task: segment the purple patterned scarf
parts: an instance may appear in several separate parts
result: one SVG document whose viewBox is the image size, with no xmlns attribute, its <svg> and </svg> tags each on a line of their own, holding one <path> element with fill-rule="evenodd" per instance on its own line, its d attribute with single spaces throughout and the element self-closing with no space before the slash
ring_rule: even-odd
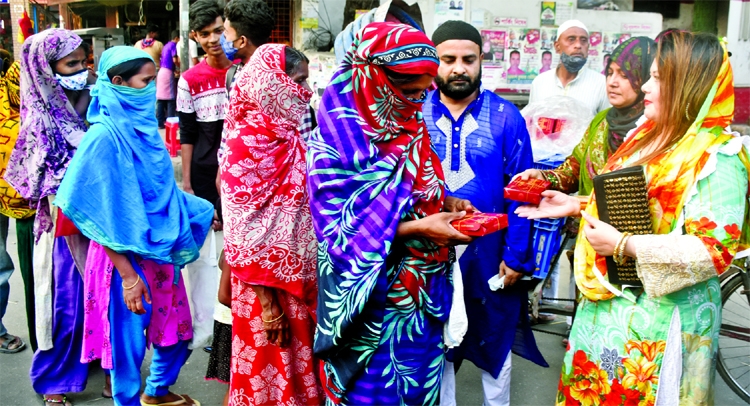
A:
<svg viewBox="0 0 750 406">
<path fill-rule="evenodd" d="M 30 207 L 37 210 L 34 233 L 37 240 L 43 232 L 51 230 L 52 226 L 48 203 L 46 196 L 55 194 L 79 142 L 86 130 L 84 120 L 76 112 L 56 79 L 50 64 L 61 59 L 73 52 L 81 45 L 82 39 L 71 31 L 60 29 L 50 29 L 29 37 L 23 44 L 21 59 L 21 125 L 17 142 L 10 158 L 5 176 L 8 183 L 30 202 Z"/>
</svg>

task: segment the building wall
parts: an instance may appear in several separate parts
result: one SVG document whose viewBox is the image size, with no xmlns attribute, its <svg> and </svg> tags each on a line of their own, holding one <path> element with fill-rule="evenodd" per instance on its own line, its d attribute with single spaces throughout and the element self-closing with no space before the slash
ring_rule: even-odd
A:
<svg viewBox="0 0 750 406">
<path fill-rule="evenodd" d="M 694 5 L 691 3 L 680 3 L 680 14 L 679 18 L 675 19 L 663 19 L 663 25 L 664 29 L 671 28 L 686 30 L 692 30 L 693 15 Z"/>
</svg>

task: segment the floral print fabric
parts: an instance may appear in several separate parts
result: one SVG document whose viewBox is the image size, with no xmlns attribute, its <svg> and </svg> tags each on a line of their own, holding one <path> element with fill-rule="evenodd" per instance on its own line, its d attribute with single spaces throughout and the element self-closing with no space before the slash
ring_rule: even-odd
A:
<svg viewBox="0 0 750 406">
<path fill-rule="evenodd" d="M 148 286 L 151 299 L 151 319 L 146 335 L 148 347 L 153 344 L 163 348 L 192 338 L 192 320 L 186 291 L 182 277 L 176 284 L 174 280 L 175 274 L 174 266 L 170 264 L 160 265 L 153 261 L 136 258 L 136 262 L 140 268 L 141 281 Z M 118 326 L 111 326 L 109 320 L 110 289 L 112 280 L 112 272 L 117 272 L 102 246 L 92 241 L 89 249 L 84 276 L 84 328 L 83 349 L 81 362 L 87 363 L 100 358 L 104 369 L 112 369 L 112 351 L 110 337 L 110 330 Z"/>
<path fill-rule="evenodd" d="M 84 119 L 77 114 L 54 75 L 50 64 L 75 51 L 82 42 L 81 38 L 71 31 L 60 29 L 48 29 L 28 38 L 22 46 L 21 65 L 21 106 L 20 111 L 21 125 L 16 143 L 10 158 L 5 176 L 8 183 L 30 202 L 31 208 L 37 209 L 34 231 L 36 239 L 44 232 L 51 231 L 52 225 L 48 202 L 46 196 L 55 194 L 77 146 L 86 130 Z"/>
<path fill-rule="evenodd" d="M 319 362 L 313 357 L 312 346 L 315 322 L 314 314 L 310 313 L 305 303 L 293 295 L 277 289 L 277 297 L 281 301 L 285 316 L 289 323 L 291 340 L 288 348 L 280 348 L 268 342 L 262 319 L 262 307 L 250 284 L 249 285 L 233 274 L 232 279 L 232 311 L 233 312 L 231 374 L 229 405 L 236 406 L 279 405 L 318 405 L 323 403 L 324 397 L 318 378 Z"/>
</svg>

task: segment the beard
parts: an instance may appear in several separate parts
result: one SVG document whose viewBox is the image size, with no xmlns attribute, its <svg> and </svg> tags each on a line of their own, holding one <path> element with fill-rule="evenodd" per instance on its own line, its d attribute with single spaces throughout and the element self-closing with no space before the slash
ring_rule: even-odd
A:
<svg viewBox="0 0 750 406">
<path fill-rule="evenodd" d="M 473 94 L 480 86 L 482 70 L 480 69 L 476 76 L 473 78 L 466 74 L 462 75 L 450 76 L 447 79 L 439 75 L 435 79 L 437 86 L 441 93 L 454 100 L 461 100 Z M 458 84 L 454 82 L 459 80 L 464 81 L 464 83 Z"/>
</svg>

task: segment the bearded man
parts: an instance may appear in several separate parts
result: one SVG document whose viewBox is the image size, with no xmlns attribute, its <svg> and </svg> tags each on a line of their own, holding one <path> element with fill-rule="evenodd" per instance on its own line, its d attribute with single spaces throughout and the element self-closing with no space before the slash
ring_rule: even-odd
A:
<svg viewBox="0 0 750 406">
<path fill-rule="evenodd" d="M 503 189 L 515 174 L 532 167 L 533 160 L 530 142 L 524 119 L 514 105 L 481 86 L 482 38 L 476 28 L 462 21 L 447 21 L 432 34 L 440 62 L 436 82 L 439 88 L 427 96 L 423 110 L 429 133 L 442 163 L 448 195 L 469 200 L 476 209 L 483 212 L 508 213 L 509 227 L 505 230 L 475 239 L 459 258 L 464 280 L 464 296 L 469 324 L 467 333 L 460 346 L 449 351 L 441 391 L 441 405 L 455 405 L 455 370 L 465 358 L 483 370 L 484 405 L 510 405 L 510 385 L 511 351 L 540 365 L 547 366 L 537 347 L 529 325 L 527 306 L 527 285 L 519 281 L 534 271 L 534 262 L 531 248 L 532 226 L 530 222 L 513 214 L 519 204 L 503 199 Z M 492 291 L 487 281 L 496 275 L 504 279 L 504 288 Z"/>
</svg>

